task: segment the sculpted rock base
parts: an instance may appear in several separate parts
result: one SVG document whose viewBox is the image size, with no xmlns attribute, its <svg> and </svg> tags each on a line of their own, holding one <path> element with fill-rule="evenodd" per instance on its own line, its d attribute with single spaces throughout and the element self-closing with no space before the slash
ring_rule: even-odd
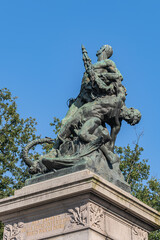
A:
<svg viewBox="0 0 160 240">
<path fill-rule="evenodd" d="M 121 189 L 88 170 L 77 172 L 38 183 L 26 186 L 20 190 L 16 191 L 14 196 L 0 200 L 0 218 L 4 223 L 4 236 L 3 240 L 38 240 L 42 239 L 63 240 L 148 240 L 148 232 L 159 228 L 160 220 L 158 212 L 149 207 Z"/>
<path fill-rule="evenodd" d="M 78 161 L 74 166 L 61 169 L 56 172 L 50 172 L 46 174 L 39 174 L 30 179 L 26 180 L 26 185 L 30 185 L 31 184 L 36 183 L 53 178 L 54 178 L 82 170 L 87 169 L 95 173 L 124 190 L 128 192 L 130 192 L 130 187 L 124 179 L 124 178 L 120 170 L 119 169 L 119 162 L 116 163 L 112 165 L 112 167 L 111 168 L 105 158 L 101 157 L 97 154 L 97 157 L 95 153 L 94 158 L 85 157 L 84 160 Z"/>
</svg>

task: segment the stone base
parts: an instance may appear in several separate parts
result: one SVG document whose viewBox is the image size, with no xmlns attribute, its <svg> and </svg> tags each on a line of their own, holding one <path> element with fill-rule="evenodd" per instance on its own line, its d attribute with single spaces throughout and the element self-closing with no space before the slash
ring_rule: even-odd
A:
<svg viewBox="0 0 160 240">
<path fill-rule="evenodd" d="M 160 216 L 158 212 L 144 204 L 133 196 L 88 170 L 82 170 L 82 171 L 55 178 L 23 187 L 21 190 L 16 191 L 14 196 L 0 200 L 0 219 L 5 223 L 4 236 L 4 240 L 38 240 L 42 239 L 59 240 L 148 240 L 148 232 L 156 230 L 160 227 Z"/>
<path fill-rule="evenodd" d="M 63 169 L 58 170 L 55 172 L 51 172 L 43 174 L 39 174 L 33 175 L 33 177 L 29 179 L 26 180 L 25 184 L 26 186 L 29 185 L 37 183 L 43 181 L 62 176 L 87 169 L 92 172 L 110 182 L 122 189 L 130 193 L 131 191 L 130 185 L 124 180 L 124 177 L 121 172 L 119 168 L 119 163 L 113 164 L 113 168 L 111 169 L 110 169 L 106 160 L 100 163 L 97 163 L 97 166 L 93 160 L 89 159 L 88 161 L 83 161 L 71 167 L 61 168 Z"/>
</svg>

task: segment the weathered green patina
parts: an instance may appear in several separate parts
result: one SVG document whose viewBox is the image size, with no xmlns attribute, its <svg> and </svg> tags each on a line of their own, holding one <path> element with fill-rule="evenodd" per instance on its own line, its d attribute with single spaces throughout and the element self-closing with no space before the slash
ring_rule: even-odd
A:
<svg viewBox="0 0 160 240">
<path fill-rule="evenodd" d="M 137 109 L 131 108 L 127 108 L 125 104 L 126 96 L 126 90 L 122 83 L 123 77 L 113 61 L 109 59 L 113 53 L 112 47 L 108 45 L 104 45 L 97 53 L 98 60 L 96 64 L 92 64 L 85 48 L 82 46 L 83 61 L 86 70 L 83 77 L 80 92 L 76 99 L 71 99 L 69 103 L 69 110 L 62 122 L 62 126 L 53 149 L 47 154 L 40 157 L 37 161 L 33 162 L 29 159 L 28 154 L 29 149 L 34 145 L 52 141 L 52 139 L 47 138 L 31 142 L 23 149 L 23 159 L 30 168 L 30 174 L 40 174 L 39 179 L 44 179 L 41 174 L 46 174 L 45 178 L 53 173 L 53 177 L 59 176 L 68 172 L 78 171 L 78 169 L 87 168 L 96 173 L 125 190 L 129 191 L 129 187 L 125 182 L 122 174 L 119 168 L 119 157 L 114 152 L 114 148 L 116 139 L 121 127 L 122 120 L 124 120 L 131 125 L 137 124 L 141 118 L 141 114 Z M 110 126 L 111 130 L 110 133 L 107 129 L 106 124 Z"/>
</svg>

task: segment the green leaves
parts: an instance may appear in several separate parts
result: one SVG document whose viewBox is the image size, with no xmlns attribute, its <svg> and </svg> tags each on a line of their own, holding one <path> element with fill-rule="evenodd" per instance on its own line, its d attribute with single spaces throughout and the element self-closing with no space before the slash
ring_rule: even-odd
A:
<svg viewBox="0 0 160 240">
<path fill-rule="evenodd" d="M 58 133 L 60 130 L 61 126 L 61 122 L 59 118 L 54 117 L 53 119 L 53 123 L 50 123 L 50 126 L 53 127 L 53 132 L 54 134 L 58 134 Z M 43 148 L 44 152 L 44 153 L 48 153 L 53 147 L 55 143 L 55 141 L 53 141 L 53 144 L 44 144 L 42 148 Z"/>
<path fill-rule="evenodd" d="M 121 170 L 124 176 L 126 181 L 130 184 L 132 193 L 133 195 L 145 203 L 154 208 L 157 210 L 160 210 L 160 201 L 159 203 L 160 195 L 160 184 L 159 180 L 153 177 L 150 178 L 150 166 L 147 164 L 148 160 L 144 159 L 141 160 L 141 154 L 143 150 L 144 149 L 137 144 L 135 144 L 133 150 L 128 144 L 125 148 L 120 147 L 116 147 L 115 151 L 119 154 L 121 160 L 120 167 Z"/>
<path fill-rule="evenodd" d="M 22 160 L 21 156 L 21 152 L 24 146 L 30 141 L 36 138 L 35 132 L 36 132 L 36 120 L 30 117 L 26 119 L 21 118 L 17 111 L 16 97 L 12 97 L 11 92 L 7 88 L 3 89 L 0 89 L 0 199 L 8 196 L 13 195 L 15 189 L 18 189 L 23 187 L 26 178 L 30 177 L 28 173 L 27 169 Z M 2 239 L 3 225 L 0 221 L 0 239 Z"/>
<path fill-rule="evenodd" d="M 54 117 L 53 119 L 53 123 L 49 123 L 51 124 L 49 125 L 54 127 L 53 131 L 56 135 L 60 130 L 61 126 L 61 122 L 59 118 Z"/>
<path fill-rule="evenodd" d="M 143 151 L 143 148 L 138 145 L 138 143 L 136 143 L 133 148 L 132 150 L 129 144 L 127 147 L 116 147 L 115 150 L 116 153 L 119 154 L 121 160 L 120 167 L 121 170 L 124 176 L 126 181 L 130 184 L 131 188 L 131 193 L 140 200 L 152 207 L 158 211 L 160 211 L 160 181 L 154 177 L 150 177 L 150 166 L 146 163 L 149 161 L 145 159 L 141 159 L 141 155 Z M 160 238 L 160 232 L 159 230 L 149 234 L 149 239 L 152 240 L 159 240 Z"/>
<path fill-rule="evenodd" d="M 21 158 L 21 151 L 25 144 L 32 140 L 36 138 L 35 132 L 36 130 L 36 123 L 35 119 L 31 118 L 24 119 L 20 117 L 17 111 L 16 98 L 12 97 L 11 92 L 6 88 L 0 90 L 0 187 L 1 185 L 0 192 L 0 198 L 12 195 L 13 193 L 13 189 L 17 189 L 22 187 L 24 183 L 25 179 L 29 177 L 28 173 Z"/>
</svg>

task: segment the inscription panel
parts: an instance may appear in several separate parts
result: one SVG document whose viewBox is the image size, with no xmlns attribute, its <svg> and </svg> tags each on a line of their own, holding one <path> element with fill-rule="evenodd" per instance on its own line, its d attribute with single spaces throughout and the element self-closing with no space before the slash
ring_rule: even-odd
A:
<svg viewBox="0 0 160 240">
<path fill-rule="evenodd" d="M 44 235 L 46 236 L 53 235 L 60 231 L 61 232 L 63 232 L 65 228 L 66 224 L 69 220 L 69 216 L 66 215 L 68 214 L 63 214 L 55 216 L 54 216 L 38 220 L 28 223 L 25 224 L 21 232 L 25 237 L 25 239 L 37 239 L 34 237 L 38 236 L 39 238 Z"/>
<path fill-rule="evenodd" d="M 148 240 L 148 234 L 143 230 L 134 226 L 128 222 L 110 213 L 105 209 L 99 205 L 98 205 L 93 202 L 84 203 L 86 202 L 82 202 L 78 204 L 74 204 L 70 208 L 71 204 L 63 205 L 58 206 L 53 204 L 50 208 L 46 208 L 40 207 L 35 210 L 28 210 L 25 212 L 25 216 L 19 215 L 19 218 L 12 219 L 12 222 L 6 223 L 4 231 L 4 236 L 3 240 L 36 240 L 51 239 L 51 237 L 56 239 L 60 238 L 57 236 L 68 236 L 73 233 L 81 231 L 89 230 L 95 232 L 108 239 L 121 240 Z"/>
<path fill-rule="evenodd" d="M 47 239 L 51 237 L 56 236 L 55 237 L 62 234 L 67 233 L 86 228 L 88 226 L 87 221 L 88 223 L 88 208 L 86 203 L 80 203 L 72 208 L 67 208 L 63 205 L 64 209 L 59 207 L 57 207 L 53 204 L 50 210 L 42 208 L 37 209 L 33 212 L 29 210 L 26 211 L 24 216 L 19 219 L 15 219 L 10 222 L 6 223 L 3 240 L 36 240 Z M 22 221 L 23 218 L 23 223 Z"/>
</svg>

